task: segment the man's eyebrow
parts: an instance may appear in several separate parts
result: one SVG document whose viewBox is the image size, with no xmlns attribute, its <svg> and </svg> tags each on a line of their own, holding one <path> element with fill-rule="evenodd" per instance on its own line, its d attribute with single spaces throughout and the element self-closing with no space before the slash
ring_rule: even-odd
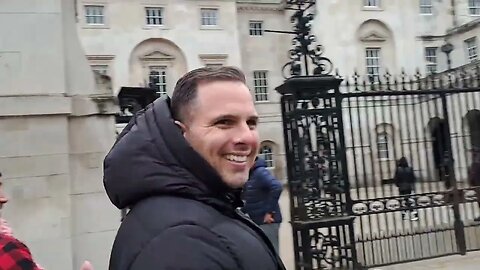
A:
<svg viewBox="0 0 480 270">
<path fill-rule="evenodd" d="M 237 118 L 239 117 L 232 114 L 222 114 L 224 115 L 220 115 L 214 118 L 214 121 L 221 119 L 228 118 Z"/>
</svg>

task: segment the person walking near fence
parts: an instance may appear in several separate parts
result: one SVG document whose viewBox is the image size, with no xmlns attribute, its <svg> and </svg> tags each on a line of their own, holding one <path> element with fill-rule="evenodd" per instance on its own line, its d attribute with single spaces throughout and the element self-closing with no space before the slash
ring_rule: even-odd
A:
<svg viewBox="0 0 480 270">
<path fill-rule="evenodd" d="M 257 156 L 254 166 L 251 169 L 249 179 L 244 187 L 243 196 L 245 203 L 243 210 L 256 224 L 260 226 L 274 246 L 278 253 L 279 251 L 279 227 L 282 220 L 279 204 L 278 202 L 282 191 L 282 185 L 269 171 L 265 160 Z"/>
<path fill-rule="evenodd" d="M 404 203 L 407 210 L 403 211 L 402 214 L 403 219 L 407 219 L 410 218 L 410 220 L 414 221 L 418 220 L 418 212 L 414 208 L 414 199 L 409 196 L 414 192 L 414 187 L 416 179 L 413 170 L 409 165 L 406 157 L 401 157 L 397 163 L 397 167 L 395 172 L 394 181 L 399 190 L 400 195 L 404 196 Z M 407 216 L 410 215 L 410 217 Z"/>
<path fill-rule="evenodd" d="M 469 168 L 468 181 L 470 186 L 476 188 L 476 191 L 477 203 L 480 208 L 480 148 L 476 147 L 475 146 L 472 150 L 472 163 L 470 167 Z M 474 219 L 475 222 L 480 222 L 480 216 L 479 216 L 475 218 Z"/>
</svg>

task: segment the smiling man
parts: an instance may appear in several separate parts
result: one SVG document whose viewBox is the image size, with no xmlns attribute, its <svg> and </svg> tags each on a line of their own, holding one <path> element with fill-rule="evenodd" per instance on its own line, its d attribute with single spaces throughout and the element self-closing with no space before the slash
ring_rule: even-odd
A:
<svg viewBox="0 0 480 270">
<path fill-rule="evenodd" d="M 259 147 L 257 124 L 258 118 L 250 92 L 245 83 L 245 75 L 234 67 L 209 68 L 205 67 L 188 72 L 177 83 L 171 101 L 167 98 L 160 98 L 136 115 L 120 135 L 104 162 L 104 182 L 107 193 L 114 204 L 120 208 L 130 207 L 130 211 L 122 223 L 115 240 L 110 260 L 110 270 L 214 269 L 257 269 L 268 270 L 285 269 L 274 248 L 260 228 L 243 215 L 238 209 L 242 204 L 240 192 L 247 179 Z"/>
</svg>

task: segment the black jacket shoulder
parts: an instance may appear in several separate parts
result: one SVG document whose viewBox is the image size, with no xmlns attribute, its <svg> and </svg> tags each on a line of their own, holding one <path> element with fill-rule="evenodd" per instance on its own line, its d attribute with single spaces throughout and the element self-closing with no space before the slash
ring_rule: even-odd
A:
<svg viewBox="0 0 480 270">
<path fill-rule="evenodd" d="M 142 201 L 130 211 L 122 224 L 115 241 L 110 263 L 110 269 L 121 270 L 132 270 L 193 269 L 197 270 L 234 269 L 278 269 L 276 254 L 269 252 L 269 248 L 259 235 L 239 218 L 233 218 L 223 214 L 216 209 L 203 203 L 186 198 L 163 196 L 157 196 Z"/>
</svg>

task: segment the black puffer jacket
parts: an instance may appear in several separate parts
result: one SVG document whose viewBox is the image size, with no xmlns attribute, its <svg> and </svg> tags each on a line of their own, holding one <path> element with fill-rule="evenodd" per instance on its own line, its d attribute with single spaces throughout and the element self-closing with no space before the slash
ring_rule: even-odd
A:
<svg viewBox="0 0 480 270">
<path fill-rule="evenodd" d="M 122 223 L 115 240 L 110 260 L 110 270 L 137 270 L 214 269 L 276 270 L 284 267 L 270 242 L 260 229 L 236 209 L 241 206 L 239 192 L 229 189 L 210 165 L 190 147 L 171 118 L 168 99 L 158 99 L 143 112 L 139 113 L 122 132 L 104 162 L 104 184 L 108 195 L 113 203 L 119 208 L 131 207 L 130 211 Z"/>
</svg>

